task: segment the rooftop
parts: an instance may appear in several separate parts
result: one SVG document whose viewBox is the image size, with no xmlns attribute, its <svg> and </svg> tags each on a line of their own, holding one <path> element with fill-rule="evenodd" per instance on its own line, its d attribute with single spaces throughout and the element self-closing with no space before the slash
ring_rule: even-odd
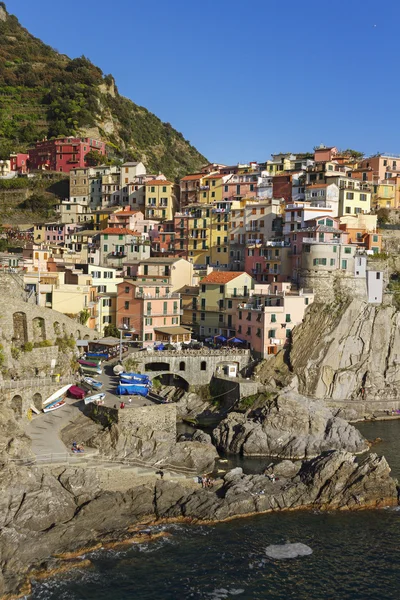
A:
<svg viewBox="0 0 400 600">
<path fill-rule="evenodd" d="M 142 236 L 142 234 L 138 232 L 133 231 L 129 229 L 121 227 L 109 227 L 99 232 L 101 233 L 99 234 L 122 235 L 127 235 Z"/>
<path fill-rule="evenodd" d="M 146 186 L 153 186 L 158 185 L 162 186 L 169 185 L 174 185 L 173 183 L 167 180 L 150 180 L 145 183 Z"/>
<path fill-rule="evenodd" d="M 186 181 L 199 180 L 202 178 L 207 176 L 207 174 L 203 173 L 196 173 L 198 174 L 194 174 L 188 175 L 182 178 L 181 181 Z"/>
<path fill-rule="evenodd" d="M 183 334 L 190 334 L 191 330 L 185 328 L 180 326 L 172 326 L 170 327 L 154 327 L 154 330 L 168 335 Z"/>
<path fill-rule="evenodd" d="M 231 281 L 241 275 L 246 275 L 247 273 L 243 271 L 236 272 L 232 271 L 227 272 L 219 271 L 213 271 L 205 277 L 200 281 L 201 284 L 208 283 L 213 284 L 211 283 L 220 284 L 225 284 Z"/>
</svg>

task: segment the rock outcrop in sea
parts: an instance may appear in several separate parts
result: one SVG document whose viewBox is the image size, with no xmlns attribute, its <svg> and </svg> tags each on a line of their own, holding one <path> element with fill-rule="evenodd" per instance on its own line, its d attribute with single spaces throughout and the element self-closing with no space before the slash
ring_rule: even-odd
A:
<svg viewBox="0 0 400 600">
<path fill-rule="evenodd" d="M 272 399 L 266 401 L 263 407 L 246 414 L 235 412 L 230 413 L 213 431 L 213 440 L 217 448 L 227 453 L 240 454 L 247 456 L 275 456 L 283 458 L 297 459 L 314 457 L 328 450 L 344 450 L 355 453 L 359 453 L 368 450 L 368 444 L 357 429 L 344 420 L 336 416 L 322 403 L 291 392 L 278 394 Z"/>
<path fill-rule="evenodd" d="M 33 466 L 17 466 L 11 462 L 2 465 L 0 472 L 0 484 L 2 492 L 0 499 L 0 562 L 1 566 L 0 595 L 17 592 L 21 584 L 33 567 L 37 567 L 54 555 L 97 544 L 112 534 L 114 539 L 127 534 L 130 526 L 170 518 L 212 522 L 262 512 L 301 508 L 334 509 L 356 509 L 395 505 L 397 501 L 397 489 L 386 460 L 371 454 L 359 463 L 352 454 L 342 451 L 333 451 L 304 463 L 285 461 L 275 466 L 273 475 L 244 475 L 240 468 L 230 471 L 211 489 L 204 489 L 196 482 L 189 480 L 162 480 L 155 477 L 130 477 L 128 471 L 119 481 L 119 487 L 105 486 L 103 470 L 67 467 L 38 468 Z"/>
</svg>

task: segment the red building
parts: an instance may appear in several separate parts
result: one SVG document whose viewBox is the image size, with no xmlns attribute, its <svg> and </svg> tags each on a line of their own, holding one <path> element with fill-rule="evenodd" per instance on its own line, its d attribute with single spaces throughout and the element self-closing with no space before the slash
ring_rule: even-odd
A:
<svg viewBox="0 0 400 600">
<path fill-rule="evenodd" d="M 86 154 L 91 151 L 96 151 L 103 155 L 106 155 L 106 146 L 105 142 L 88 138 L 78 138 L 68 137 L 37 142 L 34 148 L 29 149 L 29 157 L 30 169 L 41 169 L 54 171 L 69 172 L 73 169 L 87 167 L 88 165 L 85 160 Z"/>
<path fill-rule="evenodd" d="M 14 172 L 22 173 L 26 173 L 28 165 L 29 155 L 24 153 L 14 154 L 10 155 L 10 170 Z"/>
<path fill-rule="evenodd" d="M 152 256 L 168 256 L 173 257 L 175 254 L 175 239 L 174 220 L 168 220 L 160 224 L 155 228 L 152 229 L 149 233 L 152 245 Z"/>
<path fill-rule="evenodd" d="M 273 188 L 272 192 L 273 194 L 273 198 L 284 198 L 286 203 L 290 203 L 292 199 L 292 174 L 281 174 L 273 176 L 272 184 Z"/>
</svg>

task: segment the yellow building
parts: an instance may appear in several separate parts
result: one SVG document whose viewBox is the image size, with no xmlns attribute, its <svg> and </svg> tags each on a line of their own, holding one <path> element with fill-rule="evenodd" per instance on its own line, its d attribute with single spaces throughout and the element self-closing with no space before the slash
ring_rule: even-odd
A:
<svg viewBox="0 0 400 600">
<path fill-rule="evenodd" d="M 210 337 L 222 335 L 228 339 L 235 336 L 234 323 L 235 322 L 234 315 L 237 304 L 234 300 L 241 299 L 246 299 L 249 295 L 250 290 L 254 289 L 254 281 L 246 272 L 218 271 L 213 271 L 200 281 L 200 290 L 197 303 L 198 309 L 196 317 L 196 321 L 199 326 L 199 333 L 201 336 Z"/>
<path fill-rule="evenodd" d="M 211 265 L 219 267 L 227 268 L 230 262 L 229 249 L 230 214 L 230 210 L 227 208 L 220 208 L 214 207 L 211 209 L 210 228 L 210 261 Z"/>
<path fill-rule="evenodd" d="M 223 189 L 224 183 L 232 176 L 228 175 L 221 175 L 218 173 L 213 173 L 215 174 L 210 174 L 203 178 L 202 183 L 200 186 L 199 202 L 202 204 L 208 204 L 217 202 L 222 201 L 223 195 Z"/>
<path fill-rule="evenodd" d="M 153 219 L 168 220 L 172 219 L 178 207 L 178 201 L 177 194 L 178 186 L 167 180 L 161 180 L 157 179 L 146 182 L 145 187 L 145 219 Z"/>
<path fill-rule="evenodd" d="M 398 205 L 396 197 L 397 195 L 396 184 L 387 182 L 383 182 L 378 184 L 372 184 L 372 191 L 371 206 L 376 209 L 383 208 L 394 208 Z"/>
<path fill-rule="evenodd" d="M 353 214 L 369 213 L 371 209 L 371 192 L 366 189 L 356 189 L 356 187 L 342 187 L 341 185 L 339 192 L 339 209 L 338 216 Z"/>
</svg>

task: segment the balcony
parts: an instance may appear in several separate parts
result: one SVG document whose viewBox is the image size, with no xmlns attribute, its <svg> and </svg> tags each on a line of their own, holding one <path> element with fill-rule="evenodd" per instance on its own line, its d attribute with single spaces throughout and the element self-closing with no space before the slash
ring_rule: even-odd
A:
<svg viewBox="0 0 400 600">
<path fill-rule="evenodd" d="M 153 291 L 145 292 L 141 292 L 137 291 L 135 295 L 135 298 L 146 299 L 162 299 L 175 298 L 180 299 L 180 294 L 178 293 L 157 293 Z"/>
<path fill-rule="evenodd" d="M 321 240 L 313 238 L 303 238 L 302 242 L 304 243 L 302 244 L 329 244 L 333 245 L 336 244 L 341 244 L 341 238 L 334 239 L 328 240 Z"/>
<path fill-rule="evenodd" d="M 182 316 L 183 314 L 183 310 L 179 310 L 177 311 L 167 312 L 161 311 L 163 312 L 148 312 L 143 315 L 146 318 L 156 317 L 160 316 L 167 317 L 171 317 Z"/>
<path fill-rule="evenodd" d="M 247 246 L 248 245 L 260 245 L 264 242 L 263 241 L 262 239 L 250 239 L 246 241 Z"/>
<path fill-rule="evenodd" d="M 126 252 L 122 251 L 118 252 L 110 252 L 107 256 L 107 258 L 124 258 L 127 256 Z"/>
</svg>

